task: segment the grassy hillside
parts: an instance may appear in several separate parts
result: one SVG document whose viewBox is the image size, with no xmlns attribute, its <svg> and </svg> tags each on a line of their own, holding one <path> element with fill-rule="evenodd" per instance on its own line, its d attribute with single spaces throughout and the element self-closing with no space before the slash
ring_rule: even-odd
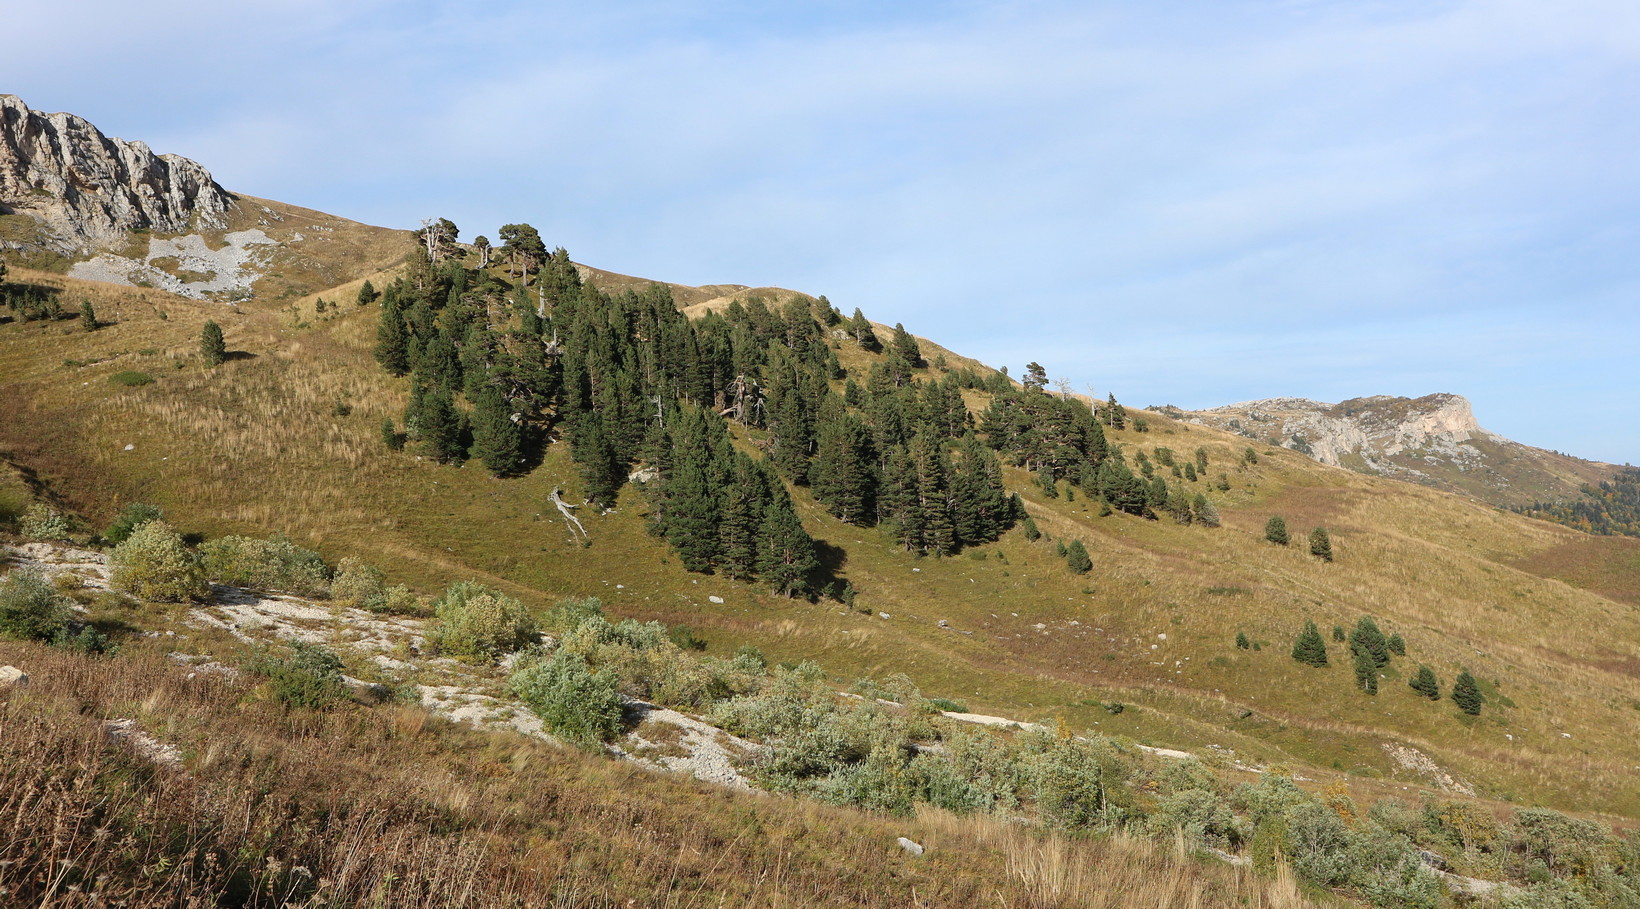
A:
<svg viewBox="0 0 1640 909">
<path fill-rule="evenodd" d="M 1022 470 L 1006 474 L 1046 537 L 1029 543 L 1019 531 L 950 559 L 912 559 L 879 530 L 840 524 L 799 489 L 793 493 L 806 526 L 861 595 L 852 611 L 833 601 L 786 600 L 717 576 L 689 574 L 645 528 L 642 491 L 628 485 L 612 512 L 583 515 L 592 546 L 575 544 L 546 497 L 557 486 L 579 501 L 565 446 L 549 445 L 543 465 L 520 479 L 495 480 L 475 464 L 452 468 L 386 449 L 378 434 L 383 418 L 400 416 L 407 390 L 370 360 L 376 314 L 354 306 L 345 288 L 320 294 L 344 304 L 319 315 L 305 296 L 279 307 L 229 307 L 16 270 L 13 279 L 59 283 L 67 300 L 89 295 L 112 324 L 89 334 L 70 321 L 0 324 L 0 457 L 29 472 L 37 492 L 100 523 L 133 499 L 162 506 L 183 528 L 207 534 L 283 532 L 333 558 L 357 554 L 430 591 L 451 577 L 479 577 L 538 605 L 565 594 L 597 593 L 615 614 L 691 625 L 717 654 L 754 642 L 776 659 L 814 658 L 839 680 L 904 671 L 929 695 L 962 698 L 971 709 L 1116 733 L 1163 747 L 1231 749 L 1239 761 L 1296 766 L 1319 785 L 1341 780 L 1367 797 L 1433 782 L 1396 764 L 1385 745 L 1411 745 L 1491 799 L 1640 817 L 1633 776 L 1640 764 L 1640 617 L 1632 598 L 1636 541 L 1594 539 L 1433 490 L 1323 466 L 1293 452 L 1257 445 L 1257 464 L 1241 462 L 1249 440 L 1149 414 L 1150 432 L 1110 431 L 1127 452 L 1207 449 L 1210 478 L 1225 474 L 1231 489 L 1209 492 L 1224 518 L 1218 530 L 1099 512 L 1097 501 L 1048 499 Z M 1408 656 L 1391 662 L 1376 698 L 1357 691 L 1343 645 L 1331 644 L 1333 666 L 1312 670 L 1287 655 L 1306 618 L 1328 631 L 1365 615 L 1406 639 Z M 1420 662 L 1432 666 L 1446 690 L 1462 666 L 1479 678 L 1489 701 L 1478 719 L 1418 697 L 1404 684 Z M 207 317 L 223 325 L 232 359 L 206 370 L 196 348 Z M 1069 572 L 1053 545 L 1082 539 L 1096 567 L 1085 577 Z M 1301 541 L 1315 525 L 1331 531 L 1335 562 L 1310 557 Z M 1296 539 L 1287 549 L 1263 541 L 1269 516 L 1284 515 Z M 123 370 L 149 373 L 153 383 L 129 388 L 109 380 Z M 838 352 L 844 367 L 858 371 L 871 357 L 845 344 Z M 1239 631 L 1260 649 L 1237 649 Z"/>
</svg>

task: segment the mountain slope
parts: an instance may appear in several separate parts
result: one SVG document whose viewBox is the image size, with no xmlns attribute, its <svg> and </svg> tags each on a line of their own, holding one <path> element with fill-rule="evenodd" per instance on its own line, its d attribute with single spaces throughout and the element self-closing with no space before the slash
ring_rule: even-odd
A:
<svg viewBox="0 0 1640 909">
<path fill-rule="evenodd" d="M 1376 475 L 1397 478 L 1471 496 L 1504 507 L 1576 498 L 1583 484 L 1595 484 L 1614 475 L 1616 467 L 1516 443 L 1480 427 L 1466 398 L 1444 392 L 1413 399 L 1390 396 L 1363 397 L 1330 404 L 1299 398 L 1279 398 L 1240 403 L 1199 411 L 1176 413 L 1184 419 L 1308 454 L 1322 463 Z"/>
</svg>

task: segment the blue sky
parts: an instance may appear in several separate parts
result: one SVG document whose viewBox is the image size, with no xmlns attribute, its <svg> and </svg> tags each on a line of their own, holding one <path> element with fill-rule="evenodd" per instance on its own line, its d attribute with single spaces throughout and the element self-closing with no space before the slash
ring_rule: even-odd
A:
<svg viewBox="0 0 1640 909">
<path fill-rule="evenodd" d="M 1471 397 L 1482 426 L 1532 444 L 1620 463 L 1640 458 L 1640 5 L 1628 0 L 1491 0 L 1078 3 L 792 3 L 262 2 L 38 3 L 7 4 L 8 32 L 74 38 L 9 43 L 0 83 L 38 109 L 75 111 L 114 134 L 200 160 L 228 188 L 396 227 L 449 216 L 468 238 L 522 220 L 589 265 L 683 283 L 771 284 L 816 293 L 1017 373 L 1026 361 L 1132 405 L 1207 406 L 1285 394 L 1334 401 L 1359 395 L 1455 392 Z"/>
</svg>

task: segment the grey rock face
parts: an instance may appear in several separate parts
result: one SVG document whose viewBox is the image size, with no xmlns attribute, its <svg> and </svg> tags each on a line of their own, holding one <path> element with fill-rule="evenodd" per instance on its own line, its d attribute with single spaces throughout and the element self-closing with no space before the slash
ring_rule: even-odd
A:
<svg viewBox="0 0 1640 909">
<path fill-rule="evenodd" d="M 123 240 L 127 231 L 139 229 L 170 233 L 222 227 L 235 199 L 198 163 L 175 155 L 155 155 L 145 143 L 108 137 L 84 119 L 68 113 L 44 113 L 30 109 L 17 96 L 0 94 L 0 215 L 28 215 L 40 224 L 41 246 L 69 256 Z"/>
</svg>

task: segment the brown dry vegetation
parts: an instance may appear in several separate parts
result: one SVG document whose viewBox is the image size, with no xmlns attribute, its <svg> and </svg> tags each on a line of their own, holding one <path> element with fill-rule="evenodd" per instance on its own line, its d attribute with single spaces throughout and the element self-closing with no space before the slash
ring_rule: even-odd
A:
<svg viewBox="0 0 1640 909">
<path fill-rule="evenodd" d="M 837 523 L 799 489 L 794 496 L 808 530 L 839 552 L 837 571 L 861 592 L 858 608 L 780 599 L 722 578 L 687 574 L 644 529 L 642 492 L 626 488 L 614 513 L 583 515 L 594 545 L 575 544 L 544 499 L 554 486 L 577 487 L 562 445 L 549 446 L 544 464 L 527 477 L 497 481 L 475 465 L 451 469 L 382 448 L 378 433 L 383 417 L 399 417 L 406 390 L 371 361 L 375 312 L 354 307 L 348 288 L 322 292 L 342 309 L 316 317 L 309 294 L 291 311 L 201 303 L 42 275 L 66 288 L 65 301 L 87 294 L 118 323 L 88 335 L 71 322 L 0 325 L 0 456 L 34 471 L 42 492 L 101 523 L 133 498 L 159 505 L 191 531 L 286 533 L 333 559 L 358 554 L 428 593 L 456 577 L 481 577 L 539 606 L 561 595 L 601 595 L 613 614 L 691 625 L 721 654 L 754 642 L 776 660 L 815 658 L 839 679 L 906 672 L 930 695 L 965 699 L 972 709 L 1130 736 L 1147 743 L 1199 750 L 1210 744 L 1232 749 L 1243 759 L 1310 767 L 1306 775 L 1394 792 L 1429 781 L 1399 775 L 1381 746 L 1410 743 L 1496 799 L 1640 816 L 1640 794 L 1633 789 L 1640 625 L 1629 562 L 1640 558 L 1640 542 L 1590 538 L 1433 490 L 1321 466 L 1298 454 L 1258 445 L 1258 465 L 1238 465 L 1248 440 L 1146 413 L 1152 431 L 1111 433 L 1129 453 L 1165 444 L 1182 456 L 1205 446 L 1211 477 L 1229 474 L 1231 490 L 1208 492 L 1224 516 L 1219 530 L 1098 513 L 1097 501 L 1046 499 L 1022 471 L 1007 474 L 1047 538 L 1031 544 L 1018 533 L 950 559 L 909 559 L 880 531 Z M 1313 670 L 1288 658 L 1292 637 L 1309 617 L 1325 630 L 1367 614 L 1408 641 L 1374 699 L 1355 690 L 1342 648 L 1332 643 L 1333 667 Z M 1423 701 L 1405 683 L 1419 662 L 1431 664 L 1446 689 L 1461 666 L 1480 678 L 1490 701 L 1479 719 L 1462 719 L 1449 701 Z M 1317 524 L 1330 529 L 1338 560 L 1330 564 L 1263 542 L 1263 523 L 1282 514 L 1299 542 Z M 199 326 L 214 317 L 241 358 L 209 371 L 197 359 Z M 1053 554 L 1053 540 L 1083 539 L 1096 565 L 1091 575 L 1073 576 Z M 140 389 L 110 386 L 107 375 L 135 367 L 157 377 Z M 845 368 L 860 369 L 870 358 L 846 343 L 837 353 Z M 1263 646 L 1255 652 L 1233 647 L 1238 630 Z M 1118 715 L 1100 708 L 1116 700 L 1130 706 Z"/>
<path fill-rule="evenodd" d="M 1281 909 L 1310 905 L 1285 874 L 1271 879 L 1126 837 L 1095 841 L 1036 835 L 1005 821 L 927 813 L 915 819 L 892 820 L 801 801 L 715 789 L 508 735 L 449 725 L 414 707 L 348 705 L 331 713 L 286 712 L 246 680 L 182 669 L 158 652 L 128 652 L 115 659 L 91 659 L 33 645 L 0 644 L 0 661 L 27 669 L 32 684 L 0 694 L 0 903 L 35 907 L 224 905 L 521 906 L 997 906 L 1001 907 L 1236 906 Z M 178 763 L 155 762 L 106 730 L 113 719 L 133 719 L 144 734 L 180 750 Z M 896 836 L 908 836 L 929 848 L 918 858 L 897 848 Z"/>
</svg>

